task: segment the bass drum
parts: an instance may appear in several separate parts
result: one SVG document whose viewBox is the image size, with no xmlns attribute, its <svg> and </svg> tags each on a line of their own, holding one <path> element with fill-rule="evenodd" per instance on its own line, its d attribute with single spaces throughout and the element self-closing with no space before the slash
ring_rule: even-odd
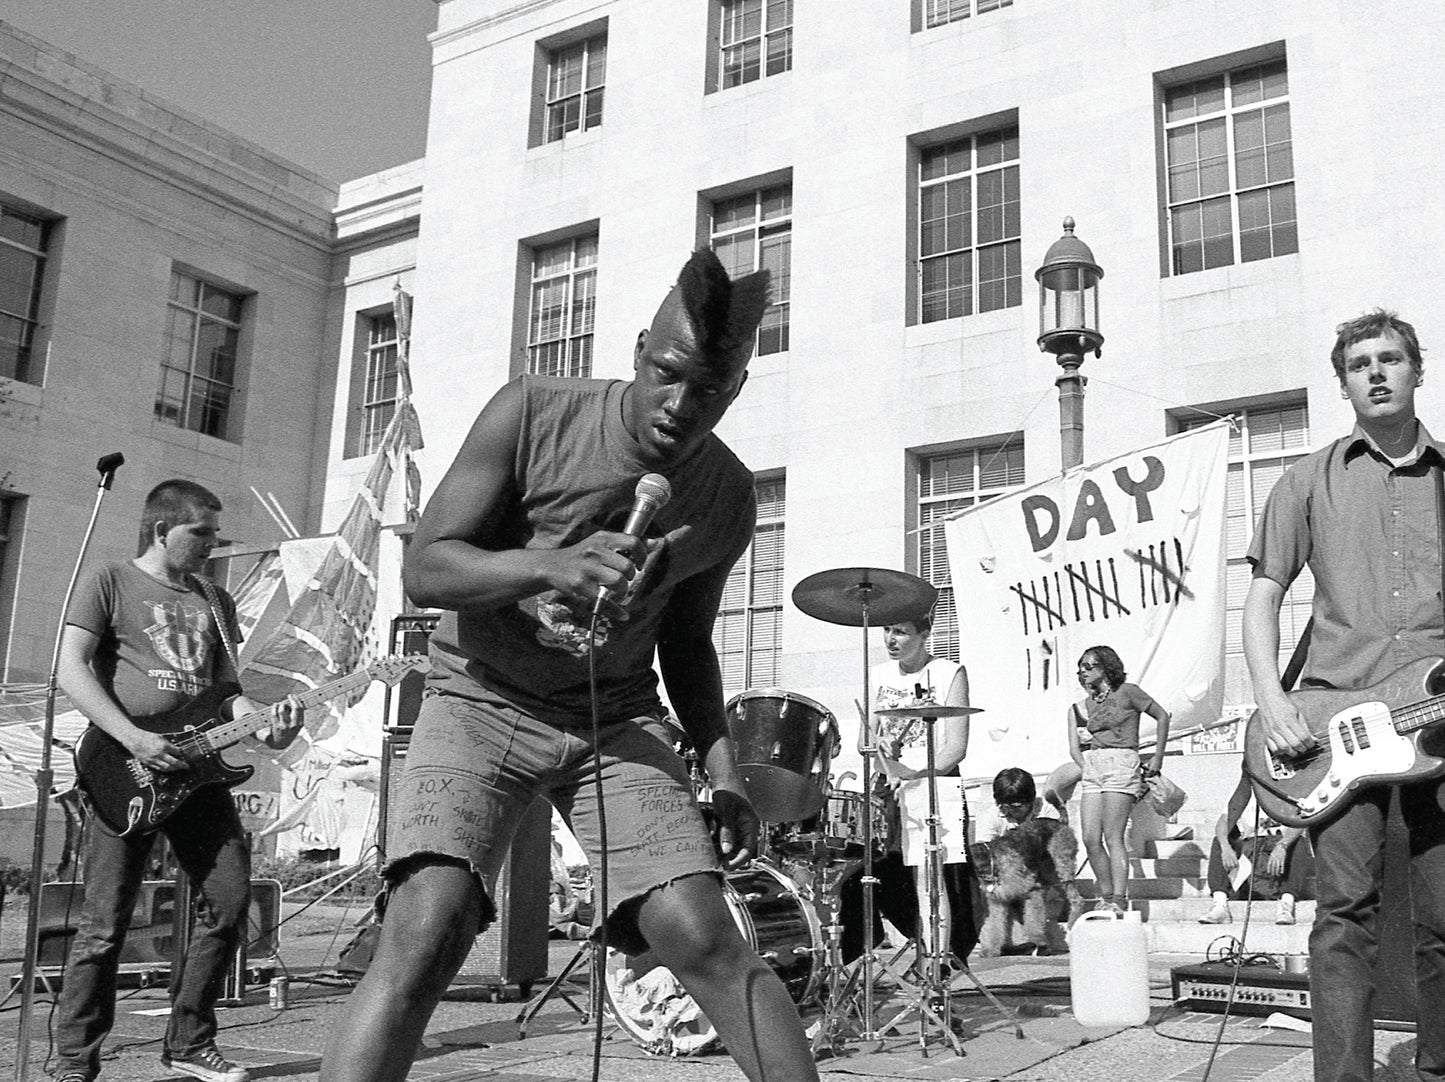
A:
<svg viewBox="0 0 1445 1082">
<path fill-rule="evenodd" d="M 771 865 L 756 862 L 747 869 L 727 874 L 724 895 L 733 919 L 746 940 L 781 979 L 795 1005 L 812 1002 L 820 984 L 824 952 L 821 928 L 814 906 L 792 880 Z M 717 1034 L 697 1004 L 667 968 L 656 963 L 651 952 L 631 957 L 609 948 L 606 957 L 604 988 L 606 1006 L 614 1019 L 641 1048 L 652 1054 L 674 1056 L 700 1054 L 718 1044 Z"/>
</svg>

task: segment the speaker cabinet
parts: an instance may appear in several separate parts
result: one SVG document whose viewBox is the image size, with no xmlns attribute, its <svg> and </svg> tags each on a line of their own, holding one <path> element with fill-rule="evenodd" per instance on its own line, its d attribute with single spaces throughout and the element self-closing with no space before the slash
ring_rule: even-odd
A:
<svg viewBox="0 0 1445 1082">
<path fill-rule="evenodd" d="M 419 709 L 426 673 L 412 671 L 405 674 L 396 687 L 387 687 L 384 705 L 384 713 L 388 729 L 413 726 Z M 413 613 L 396 616 L 392 619 L 390 652 L 395 655 L 426 654 L 429 639 L 440 618 L 438 613 Z"/>
<path fill-rule="evenodd" d="M 513 990 L 522 998 L 529 997 L 532 982 L 546 976 L 548 961 L 547 935 L 550 876 L 550 845 L 551 805 L 540 797 L 524 812 L 507 857 L 494 882 L 488 885 L 498 912 L 497 919 L 477 940 L 452 985 L 479 985 L 488 989 Z"/>
<path fill-rule="evenodd" d="M 388 730 L 383 736 L 377 823 L 377 852 L 379 864 L 384 865 L 394 854 L 398 824 L 393 809 L 397 784 L 405 767 L 406 757 L 413 729 L 409 725 Z"/>
<path fill-rule="evenodd" d="M 494 998 L 514 992 L 524 998 L 529 995 L 532 982 L 546 976 L 548 960 L 547 940 L 550 869 L 551 804 L 539 797 L 522 816 L 507 856 L 495 880 L 487 884 L 497 910 L 497 919 L 476 940 L 452 987 L 481 986 Z M 403 773 L 412 731 L 410 726 L 391 730 L 384 735 L 378 822 L 378 847 L 384 861 L 396 856 L 399 824 L 393 810 L 397 783 Z"/>
<path fill-rule="evenodd" d="M 141 973 L 160 974 L 179 972 L 179 963 L 193 934 L 196 909 L 189 881 L 183 874 L 176 880 L 148 880 L 141 883 L 133 911 L 131 927 L 120 951 L 121 978 Z M 225 1006 L 243 1001 L 249 959 L 270 959 L 280 953 L 279 931 L 282 885 L 275 879 L 253 879 L 246 930 L 225 978 L 222 1001 Z M 40 885 L 38 962 L 42 968 L 60 971 L 66 963 L 85 895 L 85 882 L 51 882 Z M 176 919 L 177 908 L 189 918 L 181 922 Z"/>
</svg>

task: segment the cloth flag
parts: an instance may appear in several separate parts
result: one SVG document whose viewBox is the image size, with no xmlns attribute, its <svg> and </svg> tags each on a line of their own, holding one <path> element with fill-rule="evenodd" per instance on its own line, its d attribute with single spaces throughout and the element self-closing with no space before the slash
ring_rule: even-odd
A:
<svg viewBox="0 0 1445 1082">
<path fill-rule="evenodd" d="M 971 704 L 984 710 L 973 718 L 965 773 L 985 778 L 1010 765 L 1043 774 L 1068 759 L 1069 707 L 1084 696 L 1076 677 L 1077 658 L 1090 645 L 1111 645 L 1122 658 L 1130 678 L 1171 712 L 1173 731 L 1215 720 L 1222 710 L 1226 565 L 1225 546 L 1228 422 L 1223 421 L 1065 473 L 959 512 L 944 524 L 952 586 L 957 600 L 961 658 L 969 673 Z M 1152 720 L 1144 718 L 1140 739 L 1152 739 Z"/>
<path fill-rule="evenodd" d="M 253 698 L 269 702 L 294 692 L 310 689 L 349 673 L 378 653 L 374 636 L 370 635 L 377 595 L 378 550 L 386 502 L 399 470 L 401 482 L 401 519 L 414 522 L 418 512 L 420 483 L 413 456 L 423 445 L 419 421 L 409 396 L 410 380 L 408 370 L 410 297 L 397 285 L 394 298 L 398 329 L 398 402 L 367 475 L 348 512 L 315 571 L 274 631 L 243 663 L 242 681 Z M 338 730 L 339 712 L 323 718 L 318 710 L 307 721 L 307 735 L 312 742 L 326 739 Z M 366 694 L 364 687 L 343 704 L 332 704 L 343 709 Z"/>
</svg>

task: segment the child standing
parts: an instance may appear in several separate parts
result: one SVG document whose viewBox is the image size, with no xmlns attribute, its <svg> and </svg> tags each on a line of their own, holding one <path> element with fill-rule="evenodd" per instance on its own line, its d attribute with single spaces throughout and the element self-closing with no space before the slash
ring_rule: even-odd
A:
<svg viewBox="0 0 1445 1082">
<path fill-rule="evenodd" d="M 1070 708 L 1067 728 L 1071 756 L 1082 770 L 1081 829 L 1088 858 L 1098 886 L 1099 900 L 1095 908 L 1120 912 L 1127 906 L 1127 857 L 1125 833 L 1132 806 L 1145 791 L 1145 777 L 1159 773 L 1165 750 L 1170 714 L 1137 685 L 1129 683 L 1120 657 L 1110 646 L 1093 646 L 1084 651 L 1078 662 L 1077 677 L 1088 696 Z M 1155 747 L 1149 766 L 1143 768 L 1139 755 L 1139 718 L 1146 713 L 1158 723 Z M 1088 749 L 1082 747 L 1078 730 L 1082 726 L 1090 736 Z"/>
</svg>

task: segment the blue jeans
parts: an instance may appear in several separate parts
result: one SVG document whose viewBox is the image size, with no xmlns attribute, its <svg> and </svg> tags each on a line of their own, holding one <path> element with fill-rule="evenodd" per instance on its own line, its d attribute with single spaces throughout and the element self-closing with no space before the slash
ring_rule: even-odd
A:
<svg viewBox="0 0 1445 1082">
<path fill-rule="evenodd" d="M 1275 837 L 1242 839 L 1236 826 L 1228 835 L 1232 851 L 1238 856 L 1247 851 L 1254 866 L 1253 874 L 1236 889 L 1232 886 L 1229 875 L 1224 871 L 1221 846 L 1217 837 L 1212 841 L 1208 865 L 1207 882 L 1209 891 L 1224 893 L 1232 900 L 1244 900 L 1249 897 L 1266 900 L 1277 899 L 1283 894 L 1289 894 L 1302 901 L 1314 898 L 1315 858 L 1306 839 L 1297 839 L 1288 851 L 1283 874 L 1278 877 L 1269 876 L 1265 869 L 1267 858 L 1277 841 Z"/>
<path fill-rule="evenodd" d="M 1316 1082 L 1370 1082 L 1373 1076 L 1374 983 L 1389 787 L 1365 790 L 1342 815 L 1310 832 L 1315 850 L 1317 885 L 1316 919 L 1310 935 L 1310 993 Z M 1430 781 L 1400 787 L 1401 812 L 1408 829 L 1417 990 L 1417 1070 L 1421 1080 L 1445 1080 L 1445 904 L 1445 783 Z"/>
<path fill-rule="evenodd" d="M 228 790 L 213 784 L 195 792 L 161 827 L 199 899 L 198 921 L 179 973 L 173 973 L 170 982 L 171 1009 L 164 1049 L 177 1056 L 191 1055 L 214 1042 L 217 1028 L 214 1006 L 221 993 L 227 969 L 245 929 L 250 893 L 250 848 Z M 93 1079 L 99 1072 L 101 1046 L 114 1024 L 117 970 L 154 834 L 120 838 L 92 814 L 85 864 L 85 894 L 60 996 L 56 1036 L 59 1070 L 81 1070 Z M 178 909 L 176 921 L 186 919 Z"/>
</svg>

